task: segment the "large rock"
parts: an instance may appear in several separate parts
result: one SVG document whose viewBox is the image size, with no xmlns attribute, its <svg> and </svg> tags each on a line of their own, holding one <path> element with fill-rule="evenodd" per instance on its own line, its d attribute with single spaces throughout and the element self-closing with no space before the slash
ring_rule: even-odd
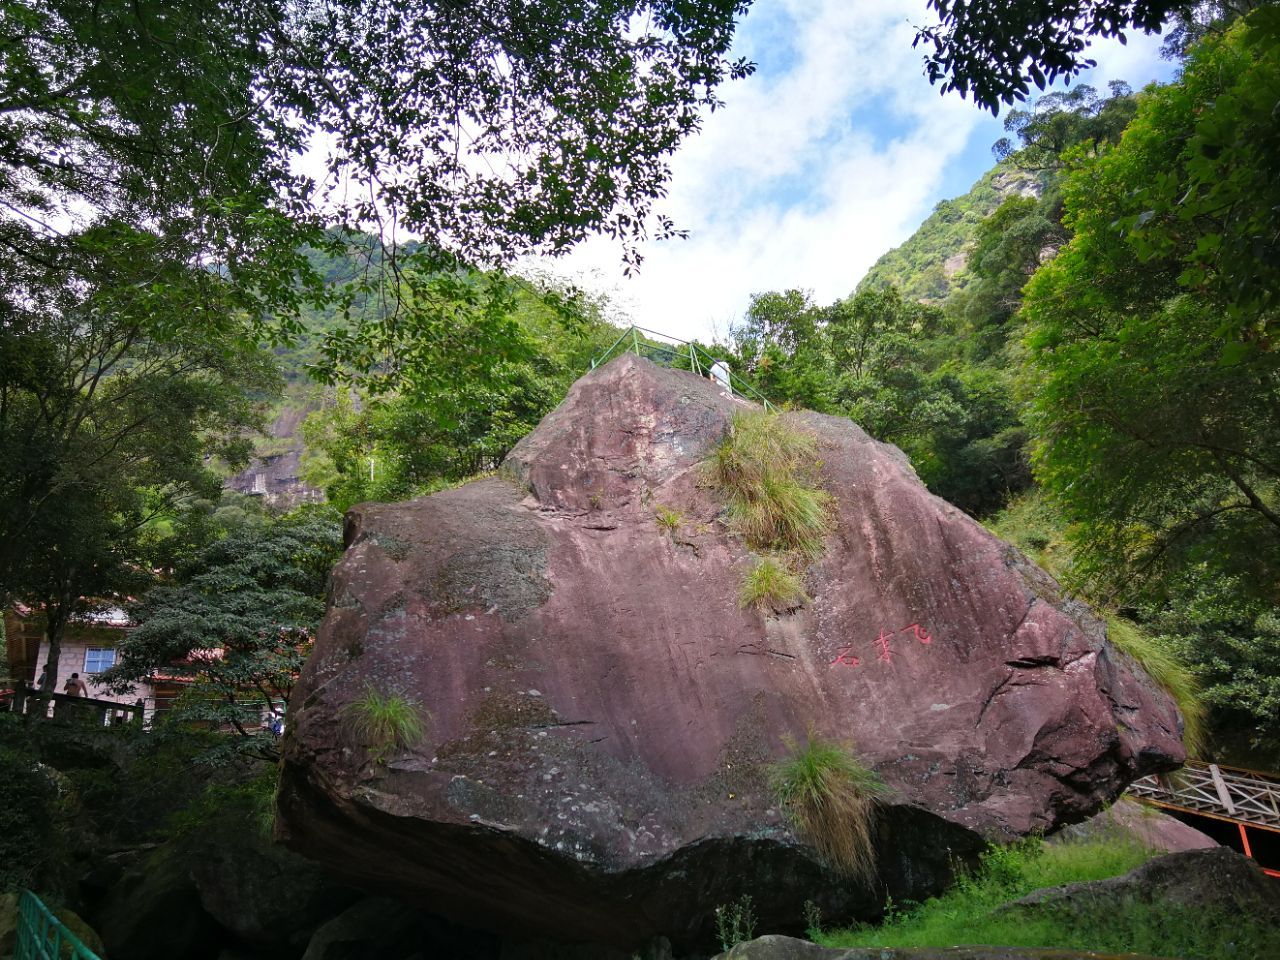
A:
<svg viewBox="0 0 1280 960">
<path fill-rule="evenodd" d="M 0 957 L 8 957 L 12 955 L 16 943 L 19 914 L 19 894 L 11 893 L 0 893 Z"/>
<path fill-rule="evenodd" d="M 1137 776 L 1181 763 L 1180 719 L 1168 697 L 1106 639 L 1104 625 L 1082 606 L 1064 599 L 1050 578 L 963 513 L 928 493 L 898 449 L 874 441 L 848 420 L 812 414 L 784 414 L 788 428 L 816 433 L 835 514 L 824 552 L 807 571 L 810 606 L 771 617 L 738 605 L 739 584 L 753 556 L 722 524 L 723 495 L 702 485 L 700 465 L 746 404 L 687 372 L 663 369 L 628 354 L 593 372 L 507 458 L 503 474 L 402 505 L 360 505 L 347 515 L 347 555 L 335 570 L 328 613 L 292 700 L 280 791 L 279 831 L 293 847 L 359 883 L 390 890 L 470 926 L 627 946 L 664 933 L 678 945 L 711 940 L 713 907 L 753 893 L 764 929 L 800 929 L 803 901 L 813 899 L 828 918 L 876 915 L 886 896 L 919 899 L 947 883 L 953 863 L 971 857 L 985 838 L 1007 838 L 1085 818 Z M 791 828 L 769 792 L 767 769 L 807 727 L 828 738 L 851 738 L 894 791 L 879 828 L 880 887 L 868 890 L 824 866 Z M 428 730 L 422 742 L 378 764 L 352 733 L 348 706 L 371 690 L 404 695 L 419 705 Z M 654 521 L 659 504 L 684 516 L 674 535 Z"/>
<path fill-rule="evenodd" d="M 1070 826 L 1054 835 L 1050 842 L 1068 843 L 1079 840 L 1129 842 L 1163 852 L 1180 852 L 1218 847 L 1218 841 L 1189 825 L 1155 808 L 1125 797 L 1082 823 Z"/>
<path fill-rule="evenodd" d="M 312 930 L 348 905 L 355 898 L 351 892 L 336 885 L 313 864 L 286 849 L 266 843 L 254 825 L 243 826 L 238 836 L 222 833 L 219 843 L 199 842 L 189 863 L 191 879 L 197 889 L 201 907 L 239 942 L 270 951 L 279 960 L 302 954 Z"/>
<path fill-rule="evenodd" d="M 162 850 L 125 874 L 99 907 L 96 916 L 97 929 L 112 960 L 166 960 L 179 956 L 193 960 L 206 960 L 215 956 L 225 937 L 218 926 L 201 907 L 199 893 L 191 877 L 189 862 L 172 850 Z"/>
<path fill-rule="evenodd" d="M 1124 875 L 1096 881 L 1076 883 L 1041 890 L 1000 908 L 1004 911 L 1035 918 L 1044 914 L 1068 915 L 1081 922 L 1102 922 L 1135 903 L 1160 905 L 1202 922 L 1212 918 L 1245 921 L 1280 932 L 1280 884 L 1267 877 L 1255 862 L 1224 846 L 1158 856 Z"/>
</svg>

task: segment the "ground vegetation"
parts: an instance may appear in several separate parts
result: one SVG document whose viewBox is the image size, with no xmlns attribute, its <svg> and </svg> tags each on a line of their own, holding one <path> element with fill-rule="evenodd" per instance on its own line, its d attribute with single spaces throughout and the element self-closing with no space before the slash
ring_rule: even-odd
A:
<svg viewBox="0 0 1280 960">
<path fill-rule="evenodd" d="M 1127 901 L 1108 905 L 1104 912 L 1037 911 L 1033 913 L 1008 908 L 1009 903 L 1040 889 L 1118 876 L 1142 864 L 1157 854 L 1125 834 L 1047 844 L 1036 837 L 1008 847 L 992 848 L 973 875 L 963 875 L 948 893 L 920 904 L 888 904 L 882 924 L 819 932 L 817 941 L 828 946 L 888 948 L 946 948 L 962 945 L 1000 944 L 1007 946 L 1095 951 L 1108 954 L 1193 957 L 1214 960 L 1263 954 L 1271 935 L 1265 921 L 1240 916 L 1237 911 L 1198 910 L 1190 917 L 1185 906 L 1162 902 Z"/>
</svg>

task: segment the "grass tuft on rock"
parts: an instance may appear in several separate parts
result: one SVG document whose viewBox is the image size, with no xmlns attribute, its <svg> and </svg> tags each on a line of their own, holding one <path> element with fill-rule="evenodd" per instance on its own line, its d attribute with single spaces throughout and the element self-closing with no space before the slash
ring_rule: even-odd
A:
<svg viewBox="0 0 1280 960">
<path fill-rule="evenodd" d="M 1179 658 L 1166 642 L 1144 631 L 1136 624 L 1119 616 L 1107 614 L 1108 638 L 1113 645 L 1134 659 L 1153 680 L 1174 700 L 1184 720 L 1183 742 L 1189 756 L 1199 756 L 1206 745 L 1207 709 L 1201 694 L 1199 682 L 1192 670 Z"/>
<path fill-rule="evenodd" d="M 876 809 L 887 791 L 881 779 L 854 756 L 850 745 L 825 740 L 810 732 L 803 747 L 789 739 L 785 741 L 792 755 L 775 764 L 771 771 L 771 783 L 776 799 L 798 831 L 829 864 L 870 889 L 876 875 L 876 860 L 874 844 Z"/>
<path fill-rule="evenodd" d="M 659 527 L 665 531 L 674 534 L 679 530 L 684 520 L 683 515 L 677 510 L 658 504 L 655 508 L 655 520 Z"/>
<path fill-rule="evenodd" d="M 729 525 L 755 549 L 794 550 L 812 557 L 822 552 L 822 541 L 830 523 L 830 496 L 818 486 L 817 437 L 788 423 L 777 413 L 758 412 L 735 415 L 730 431 L 713 452 L 706 467 L 710 482 L 728 493 Z"/>
<path fill-rule="evenodd" d="M 800 577 L 790 568 L 784 559 L 766 556 L 759 559 L 745 575 L 740 588 L 739 601 L 742 608 L 754 607 L 763 612 L 781 613 L 802 607 L 809 599 Z"/>
<path fill-rule="evenodd" d="M 341 716 L 355 737 L 365 746 L 371 759 L 376 763 L 385 763 L 387 756 L 395 750 L 411 748 L 423 739 L 425 728 L 417 706 L 400 694 L 384 694 L 371 684 L 366 684 L 364 693 L 341 709 Z"/>
</svg>

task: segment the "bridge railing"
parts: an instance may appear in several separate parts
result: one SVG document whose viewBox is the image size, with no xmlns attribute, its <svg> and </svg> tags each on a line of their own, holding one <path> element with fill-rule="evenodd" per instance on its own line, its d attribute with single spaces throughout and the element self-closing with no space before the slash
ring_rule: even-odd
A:
<svg viewBox="0 0 1280 960">
<path fill-rule="evenodd" d="M 1280 831 L 1280 779 L 1260 772 L 1189 760 L 1184 767 L 1172 773 L 1145 777 L 1132 783 L 1128 792 L 1141 800 L 1159 805 Z"/>
<path fill-rule="evenodd" d="M 13 956 L 14 960 L 102 960 L 98 955 L 88 947 L 58 919 L 38 897 L 29 890 L 23 890 L 20 898 L 17 936 Z"/>
<path fill-rule="evenodd" d="M 23 682 L 18 682 L 11 691 L 7 691 L 8 708 L 11 712 L 35 718 L 55 720 L 97 726 L 109 726 L 122 723 L 143 723 L 145 711 L 144 701 L 140 700 L 133 704 L 64 694 L 30 688 Z"/>
</svg>

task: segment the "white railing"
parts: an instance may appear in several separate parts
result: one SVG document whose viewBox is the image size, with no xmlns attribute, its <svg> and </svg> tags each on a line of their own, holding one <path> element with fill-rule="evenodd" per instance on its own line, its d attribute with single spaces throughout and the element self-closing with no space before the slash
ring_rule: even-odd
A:
<svg viewBox="0 0 1280 960">
<path fill-rule="evenodd" d="M 1132 782 L 1128 793 L 1139 800 L 1168 807 L 1273 829 L 1280 830 L 1280 778 L 1260 772 L 1189 760 L 1185 767 L 1172 773 L 1148 776 Z"/>
</svg>

